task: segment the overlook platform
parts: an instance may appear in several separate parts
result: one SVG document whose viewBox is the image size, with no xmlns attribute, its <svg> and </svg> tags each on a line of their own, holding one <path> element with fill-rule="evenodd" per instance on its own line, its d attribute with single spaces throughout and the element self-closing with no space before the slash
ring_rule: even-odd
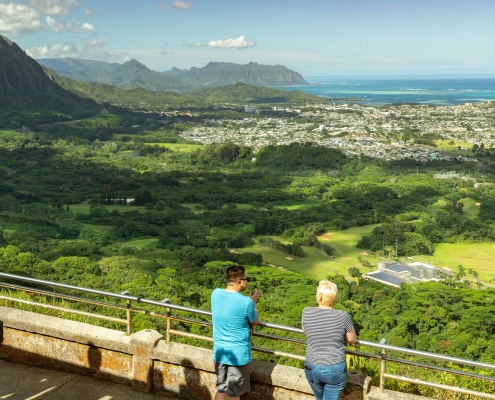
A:
<svg viewBox="0 0 495 400">
<path fill-rule="evenodd" d="M 125 400 L 180 400 L 185 398 L 181 395 L 175 396 L 161 393 L 157 394 L 151 394 L 133 391 L 131 387 L 119 384 L 74 374 L 29 365 L 10 362 L 0 358 L 0 399 L 19 400 L 64 400 L 68 399 L 75 400 L 110 400 L 114 399 Z M 368 397 L 369 400 L 429 400 L 423 397 L 393 392 L 381 392 L 373 388 Z"/>
<path fill-rule="evenodd" d="M 109 400 L 113 399 L 126 400 L 177 400 L 181 397 L 162 394 L 151 394 L 133 391 L 131 387 L 107 381 L 95 379 L 76 374 L 58 371 L 24 364 L 15 363 L 0 359 L 0 399 L 19 400 L 68 400 Z"/>
<path fill-rule="evenodd" d="M 43 294 L 125 311 L 127 319 L 34 301 L 34 296 L 14 297 L 7 291 L 0 296 L 0 399 L 82 399 L 88 400 L 135 399 L 163 399 L 212 400 L 215 393 L 215 377 L 210 346 L 199 347 L 171 340 L 173 336 L 184 336 L 211 343 L 209 336 L 177 329 L 180 325 L 171 325 L 176 321 L 210 327 L 209 312 L 132 296 L 127 293 L 116 294 L 24 277 L 0 273 L 0 277 L 19 280 L 105 296 L 105 302 L 92 299 L 0 282 L 8 290 Z M 359 348 L 346 349 L 351 366 L 343 400 L 427 399 L 409 394 L 389 391 L 384 386 L 385 379 L 437 388 L 443 391 L 441 395 L 450 393 L 454 399 L 459 392 L 477 398 L 495 399 L 495 392 L 487 385 L 485 393 L 464 387 L 448 385 L 443 381 L 420 379 L 404 370 L 386 368 L 389 363 L 411 367 L 411 371 L 418 369 L 435 371 L 452 376 L 465 376 L 476 382 L 486 381 L 488 385 L 495 382 L 490 371 L 495 371 L 495 365 L 387 345 L 384 340 L 379 343 L 358 340 Z M 244 400 L 308 400 L 315 399 L 300 367 L 279 364 L 256 358 L 252 363 L 251 390 Z M 70 312 L 126 325 L 126 333 L 111 326 L 105 327 L 39 313 L 9 306 L 17 303 L 32 309 L 41 307 L 60 312 Z M 132 316 L 138 312 L 166 320 L 166 325 L 160 324 L 160 331 L 151 329 L 133 330 Z M 354 366 L 366 360 L 380 363 L 380 377 L 374 381 Z M 303 361 L 303 356 L 253 345 L 253 350 Z M 304 345 L 303 341 L 259 330 L 252 335 L 278 341 L 285 340 Z M 300 334 L 302 329 L 261 322 L 261 327 Z M 454 363 L 479 368 L 484 374 L 447 367 Z M 108 298 L 126 301 L 125 307 L 109 302 Z M 450 365 L 425 364 L 427 360 L 441 361 Z M 138 308 L 132 305 L 149 306 L 149 309 Z M 166 311 L 156 312 L 150 306 Z"/>
</svg>

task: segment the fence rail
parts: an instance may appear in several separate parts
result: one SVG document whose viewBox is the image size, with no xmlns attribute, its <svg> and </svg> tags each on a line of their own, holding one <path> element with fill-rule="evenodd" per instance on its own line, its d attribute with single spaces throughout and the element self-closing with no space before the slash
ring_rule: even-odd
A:
<svg viewBox="0 0 495 400">
<path fill-rule="evenodd" d="M 133 314 L 144 314 L 167 321 L 165 335 L 167 343 L 172 342 L 172 336 L 181 336 L 212 343 L 212 337 L 173 328 L 173 321 L 211 328 L 211 312 L 173 304 L 167 299 L 159 301 L 133 296 L 127 291 L 119 294 L 10 274 L 0 272 L 0 300 L 7 304 L 14 302 L 34 307 L 39 307 L 57 312 L 70 313 L 113 323 L 125 325 L 127 334 L 131 334 L 133 329 Z M 346 349 L 347 355 L 367 360 L 373 360 L 380 363 L 380 390 L 384 390 L 385 379 L 399 381 L 472 396 L 479 398 L 495 399 L 495 394 L 471 390 L 466 388 L 432 382 L 394 374 L 387 372 L 387 365 L 391 363 L 403 366 L 425 369 L 455 376 L 486 381 L 495 386 L 495 365 L 481 362 L 388 345 L 383 340 L 379 343 L 357 339 L 356 349 L 350 348 Z M 256 330 L 252 335 L 276 343 L 283 341 L 305 348 L 306 341 Z M 74 302 L 107 310 L 111 309 L 124 313 L 125 319 L 67 307 Z M 300 334 L 303 339 L 302 329 L 265 322 L 262 322 L 257 326 L 282 333 Z M 280 351 L 275 349 L 252 346 L 253 350 L 275 356 L 304 361 L 304 356 Z M 12 292 L 25 293 L 31 296 L 41 296 L 68 303 L 55 305 L 32 300 L 27 300 L 21 296 L 14 296 Z M 437 365 L 438 362 L 465 368 L 470 367 L 479 370 L 479 372 L 466 371 Z M 10 283 L 12 281 L 24 283 L 26 286 Z M 375 349 L 377 354 L 363 350 Z M 83 295 L 90 295 L 95 298 L 80 297 Z M 431 360 L 430 364 L 418 360 Z M 414 360 L 408 360 L 406 356 L 411 356 Z M 114 303 L 110 301 L 120 301 L 122 304 Z M 188 317 L 180 314 L 185 312 Z M 147 305 L 148 309 L 140 307 Z"/>
</svg>

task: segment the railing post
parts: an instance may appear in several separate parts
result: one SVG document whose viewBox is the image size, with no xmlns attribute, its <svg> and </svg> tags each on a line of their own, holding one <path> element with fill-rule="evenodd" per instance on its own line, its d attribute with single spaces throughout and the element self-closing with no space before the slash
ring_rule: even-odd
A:
<svg viewBox="0 0 495 400">
<path fill-rule="evenodd" d="M 126 307 L 127 309 L 126 314 L 127 326 L 127 330 L 126 328 L 127 335 L 131 335 L 132 333 L 132 321 L 131 304 L 131 300 L 127 299 L 126 302 Z M 130 295 L 130 292 L 126 290 L 127 291 L 122 292 L 121 295 Z"/>
<path fill-rule="evenodd" d="M 127 312 L 127 335 L 131 335 L 132 333 L 132 319 L 131 306 L 131 302 L 130 300 L 126 300 L 126 305 L 127 309 L 126 314 Z"/>
<path fill-rule="evenodd" d="M 169 344 L 170 342 L 171 336 L 170 332 L 171 326 L 171 317 L 172 313 L 170 308 L 167 308 L 167 319 L 166 338 L 166 343 Z"/>
<path fill-rule="evenodd" d="M 386 369 L 386 351 L 385 349 L 381 349 L 381 357 L 380 376 L 380 380 L 379 387 L 380 391 L 384 391 L 384 376 Z M 380 344 L 385 344 L 386 340 L 384 337 L 380 342 Z"/>
<path fill-rule="evenodd" d="M 169 307 L 168 306 L 167 311 L 166 334 L 166 343 L 168 344 L 170 343 L 171 333 L 170 335 L 171 323 L 171 314 L 172 316 L 171 308 Z M 164 304 L 171 303 L 171 302 L 168 298 L 161 300 L 161 303 L 166 303 Z"/>
</svg>

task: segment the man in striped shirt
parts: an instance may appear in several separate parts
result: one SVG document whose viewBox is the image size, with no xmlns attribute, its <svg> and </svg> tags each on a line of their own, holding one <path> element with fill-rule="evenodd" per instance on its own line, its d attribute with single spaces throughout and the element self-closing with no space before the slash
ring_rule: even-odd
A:
<svg viewBox="0 0 495 400">
<path fill-rule="evenodd" d="M 351 319 L 347 312 L 333 309 L 338 293 L 337 286 L 332 282 L 324 280 L 319 282 L 316 294 L 317 307 L 307 307 L 303 310 L 302 319 L 302 326 L 307 338 L 307 349 L 305 365 L 305 375 L 315 395 L 316 400 L 339 400 L 347 382 L 347 372 L 346 357 L 344 347 L 345 342 L 352 344 L 356 341 L 356 333 Z"/>
</svg>

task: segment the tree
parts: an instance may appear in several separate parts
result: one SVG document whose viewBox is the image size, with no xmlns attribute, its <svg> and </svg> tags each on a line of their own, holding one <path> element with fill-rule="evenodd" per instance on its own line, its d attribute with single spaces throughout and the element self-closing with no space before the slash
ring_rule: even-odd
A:
<svg viewBox="0 0 495 400">
<path fill-rule="evenodd" d="M 412 232 L 405 232 L 404 235 L 405 242 L 401 244 L 401 250 L 399 255 L 404 256 L 411 256 L 420 254 L 424 254 L 428 255 L 433 254 L 434 249 L 432 243 L 427 239 L 418 233 Z"/>
<path fill-rule="evenodd" d="M 360 270 L 355 266 L 352 267 L 348 269 L 349 274 L 351 277 L 360 279 L 362 276 L 362 274 Z"/>
<path fill-rule="evenodd" d="M 456 280 L 460 281 L 464 279 L 466 276 L 466 272 L 465 268 L 461 265 L 458 265 L 457 267 L 457 271 L 455 274 L 455 276 Z"/>
<path fill-rule="evenodd" d="M 4 195 L 0 197 L 0 211 L 7 211 L 9 216 L 10 219 L 14 213 L 19 211 L 20 209 L 20 203 L 17 199 L 12 196 L 8 195 Z"/>
</svg>

